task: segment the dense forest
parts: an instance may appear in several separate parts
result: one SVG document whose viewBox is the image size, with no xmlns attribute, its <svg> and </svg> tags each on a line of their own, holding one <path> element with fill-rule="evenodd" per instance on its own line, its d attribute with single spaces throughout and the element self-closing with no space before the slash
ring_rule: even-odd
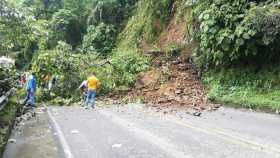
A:
<svg viewBox="0 0 280 158">
<path fill-rule="evenodd" d="M 124 26 L 125 21 L 135 7 L 137 1 L 131 0 L 124 1 L 114 0 L 103 1 L 87 0 L 75 1 L 77 0 L 53 1 L 29 0 L 17 1 L 1 1 L 1 35 L 3 35 L 1 41 L 1 54 L 6 54 L 16 57 L 16 68 L 22 70 L 27 70 L 31 69 L 37 73 L 40 84 L 43 84 L 44 77 L 48 75 L 59 75 L 61 80 L 60 85 L 56 85 L 55 94 L 64 98 L 72 98 L 73 92 L 84 78 L 92 71 L 98 69 L 98 75 L 103 82 L 103 89 L 104 93 L 119 85 L 130 85 L 133 81 L 133 74 L 137 73 L 145 69 L 147 63 L 146 59 L 136 52 L 137 50 L 131 54 L 117 53 L 111 50 L 116 49 L 116 44 L 118 36 Z"/>
<path fill-rule="evenodd" d="M 21 71 L 32 70 L 36 72 L 40 84 L 44 84 L 44 78 L 49 75 L 60 75 L 60 82 L 55 88 L 53 96 L 48 96 L 41 89 L 39 99 L 43 101 L 55 98 L 66 99 L 72 98 L 77 95 L 74 91 L 90 72 L 95 71 L 102 82 L 102 95 L 122 87 L 133 87 L 139 73 L 150 70 L 152 66 L 151 56 L 145 52 L 163 52 L 163 56 L 176 52 L 171 50 L 184 50 L 179 53 L 188 54 L 188 62 L 191 61 L 207 88 L 209 100 L 240 104 L 252 107 L 263 105 L 278 109 L 279 105 L 280 83 L 279 62 L 280 2 L 269 0 L 141 0 L 11 0 L 0 0 L 0 54 L 10 56 L 16 59 L 16 68 Z M 176 37 L 176 41 L 167 42 L 164 46 L 160 44 L 165 32 L 179 26 L 183 26 L 183 32 Z"/>
</svg>

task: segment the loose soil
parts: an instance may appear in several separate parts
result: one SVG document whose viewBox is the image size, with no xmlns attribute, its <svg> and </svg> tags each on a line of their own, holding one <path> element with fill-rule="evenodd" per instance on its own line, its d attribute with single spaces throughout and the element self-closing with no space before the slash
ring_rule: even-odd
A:
<svg viewBox="0 0 280 158">
<path fill-rule="evenodd" d="M 143 97 L 145 103 L 146 103 L 163 107 L 184 107 L 193 108 L 199 110 L 210 109 L 214 109 L 218 106 L 208 103 L 207 98 L 204 87 L 202 83 L 198 77 L 197 73 L 195 69 L 191 63 L 183 60 L 182 62 L 179 57 L 173 58 L 169 58 L 160 56 L 154 58 L 153 62 L 155 69 L 142 74 L 138 78 L 135 88 L 132 88 L 130 92 L 129 91 L 129 96 L 138 97 L 140 96 Z"/>
<path fill-rule="evenodd" d="M 189 36 L 185 22 L 176 21 L 176 17 L 173 17 L 168 25 L 166 30 L 161 33 L 156 43 L 157 50 L 153 49 L 155 46 L 151 46 L 144 40 L 141 42 L 140 47 L 144 52 L 152 57 L 152 69 L 139 75 L 134 87 L 130 88 L 127 96 L 127 91 L 121 95 L 125 94 L 126 96 L 124 100 L 141 100 L 145 103 L 158 107 L 165 108 L 192 108 L 199 111 L 204 109 L 211 110 L 216 110 L 219 106 L 208 102 L 205 89 L 200 79 L 196 70 L 191 61 L 191 57 L 192 51 L 196 45 Z M 169 52 L 168 51 L 170 45 L 177 47 L 175 52 Z"/>
<path fill-rule="evenodd" d="M 209 110 L 217 109 L 220 105 L 215 105 L 208 102 L 204 86 L 199 77 L 197 72 L 190 59 L 191 59 L 192 50 L 194 50 L 195 44 L 191 39 L 188 33 L 186 23 L 178 21 L 173 17 L 166 29 L 160 36 L 157 42 L 157 45 L 160 49 L 160 51 L 153 51 L 146 41 L 142 41 L 140 46 L 143 52 L 150 54 L 153 59 L 152 61 L 153 69 L 145 73 L 140 74 L 137 80 L 135 87 L 131 88 L 129 95 L 135 97 L 133 98 L 141 97 L 144 102 L 153 105 L 163 107 L 180 107 L 193 108 L 197 110 L 211 109 Z M 178 51 L 173 56 L 166 52 L 170 44 L 178 46 Z"/>
</svg>

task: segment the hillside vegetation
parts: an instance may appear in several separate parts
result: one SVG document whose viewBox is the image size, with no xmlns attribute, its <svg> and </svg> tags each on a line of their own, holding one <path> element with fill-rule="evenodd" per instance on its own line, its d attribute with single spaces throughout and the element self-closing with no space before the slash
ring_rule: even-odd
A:
<svg viewBox="0 0 280 158">
<path fill-rule="evenodd" d="M 278 67 L 279 59 L 279 18 L 280 16 L 279 3 L 275 1 L 253 1 L 238 0 L 226 1 L 206 1 L 200 0 L 194 7 L 194 20 L 198 25 L 194 31 L 194 35 L 199 43 L 199 49 L 196 54 L 196 60 L 198 64 L 205 71 L 204 76 L 204 81 L 209 87 L 209 97 L 214 100 L 244 105 L 250 107 L 267 107 L 275 109 L 279 109 L 279 65 Z"/>
<path fill-rule="evenodd" d="M 179 80 L 197 71 L 205 85 L 206 89 L 200 87 L 200 91 L 206 90 L 208 99 L 219 102 L 224 102 L 254 107 L 264 107 L 275 110 L 280 109 L 278 93 L 280 95 L 279 61 L 279 44 L 280 10 L 279 1 L 261 0 L 165 0 L 65 0 L 42 1 L 38 0 L 17 0 L 7 1 L 3 0 L 1 5 L 4 12 L 1 16 L 0 34 L 4 35 L 1 39 L 0 50 L 1 54 L 12 54 L 16 56 L 18 69 L 31 69 L 35 71 L 39 79 L 40 85 L 44 85 L 46 76 L 58 75 L 60 81 L 51 94 L 47 94 L 42 87 L 39 91 L 39 100 L 44 101 L 58 101 L 63 103 L 75 101 L 79 95 L 76 89 L 91 71 L 95 71 L 102 82 L 102 94 L 107 94 L 128 87 L 133 87 L 140 74 L 147 72 L 160 71 L 160 75 L 165 75 L 164 79 L 156 83 L 160 85 Z M 155 62 L 155 58 L 164 59 L 165 65 L 158 66 Z M 192 77 L 191 85 L 199 83 L 198 77 Z M 191 71 L 173 70 L 182 66 Z M 200 102 L 204 102 L 204 92 L 200 92 Z M 189 88 L 176 86 L 173 93 L 179 89 Z M 179 61 L 179 66 L 175 64 L 175 58 Z M 187 92 L 183 95 L 195 95 Z M 188 82 L 181 85 L 188 86 Z"/>
</svg>

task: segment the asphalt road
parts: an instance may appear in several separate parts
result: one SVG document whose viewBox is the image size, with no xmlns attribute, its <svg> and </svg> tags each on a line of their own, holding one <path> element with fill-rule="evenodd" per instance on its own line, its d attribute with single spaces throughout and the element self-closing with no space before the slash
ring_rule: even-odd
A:
<svg viewBox="0 0 280 158">
<path fill-rule="evenodd" d="M 276 115 L 252 112 L 243 110 L 236 110 L 228 108 L 222 108 L 214 112 L 203 112 L 201 117 L 196 117 L 186 113 L 184 110 L 174 111 L 170 113 L 157 112 L 153 109 L 145 107 L 142 105 L 128 105 L 126 106 L 116 106 L 100 107 L 95 110 L 86 110 L 79 107 L 51 107 L 48 112 L 54 137 L 59 143 L 58 149 L 61 149 L 66 158 L 280 158 L 280 117 Z"/>
<path fill-rule="evenodd" d="M 2 157 L 3 158 L 59 158 L 64 157 L 64 152 L 58 148 L 60 143 L 55 141 L 51 126 L 48 116 L 46 112 L 39 109 L 37 109 L 36 112 L 37 117 L 33 117 L 27 120 L 22 120 L 19 124 L 15 125 L 9 140 L 7 144 L 6 149 Z"/>
</svg>

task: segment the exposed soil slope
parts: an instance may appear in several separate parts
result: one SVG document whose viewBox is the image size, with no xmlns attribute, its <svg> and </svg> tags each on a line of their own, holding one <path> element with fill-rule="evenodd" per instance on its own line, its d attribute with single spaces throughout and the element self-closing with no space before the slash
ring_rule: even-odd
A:
<svg viewBox="0 0 280 158">
<path fill-rule="evenodd" d="M 207 103 L 207 99 L 204 87 L 201 81 L 198 76 L 195 68 L 190 61 L 190 57 L 195 44 L 188 41 L 192 41 L 187 33 L 186 24 L 184 23 L 177 22 L 175 18 L 172 18 L 166 30 L 161 35 L 158 40 L 157 44 L 161 51 L 153 51 L 145 41 L 142 41 L 141 47 L 143 52 L 151 54 L 153 59 L 152 61 L 153 69 L 145 73 L 139 75 L 135 88 L 130 93 L 131 96 L 138 97 L 142 97 L 145 102 L 155 105 L 170 107 L 190 107 L 198 110 L 209 109 L 217 108 L 217 105 L 212 105 Z M 170 53 L 170 50 L 166 50 L 170 44 L 175 45 L 177 48 Z"/>
<path fill-rule="evenodd" d="M 195 70 L 189 62 L 182 61 L 178 58 L 168 58 L 160 56 L 154 58 L 153 63 L 156 68 L 153 70 L 143 74 L 139 76 L 139 78 L 136 84 L 136 90 L 131 92 L 135 96 L 143 96 L 146 102 L 158 105 L 169 106 L 181 106 L 194 107 L 202 109 L 206 106 L 207 101 L 203 85 L 197 76 Z"/>
</svg>

